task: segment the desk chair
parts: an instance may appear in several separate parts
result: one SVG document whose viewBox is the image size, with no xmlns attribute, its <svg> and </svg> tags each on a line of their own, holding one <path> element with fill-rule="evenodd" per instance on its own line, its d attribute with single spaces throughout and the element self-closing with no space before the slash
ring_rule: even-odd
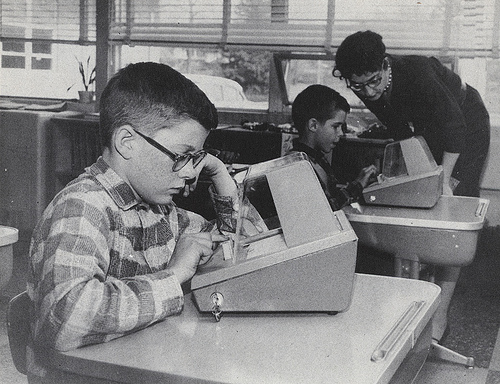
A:
<svg viewBox="0 0 500 384">
<path fill-rule="evenodd" d="M 413 279 L 420 279 L 420 273 L 425 269 L 429 274 L 427 281 L 434 282 L 434 274 L 432 265 L 422 264 L 417 256 L 412 257 L 413 255 L 407 255 L 408 259 L 404 259 L 396 256 L 394 260 L 395 277 L 405 277 Z M 436 340 L 432 340 L 430 355 L 431 357 L 463 365 L 470 369 L 474 367 L 474 358 L 465 356 L 441 345 Z"/>
<path fill-rule="evenodd" d="M 26 355 L 30 332 L 31 333 L 29 317 L 31 302 L 26 290 L 11 299 L 8 305 L 7 314 L 7 324 L 8 336 L 11 353 L 15 368 L 22 374 L 27 375 L 28 384 L 39 384 L 38 379 L 31 377 L 27 372 L 27 362 Z M 118 382 L 106 380 L 86 378 L 82 382 L 82 378 L 78 375 L 55 370 L 51 373 L 55 376 L 50 378 L 52 384 L 118 384 Z"/>
<path fill-rule="evenodd" d="M 31 301 L 26 291 L 24 291 L 10 300 L 7 311 L 7 324 L 8 336 L 11 353 L 15 368 L 21 373 L 26 375 L 27 373 L 26 352 L 29 339 L 30 329 L 29 313 L 30 311 Z"/>
</svg>

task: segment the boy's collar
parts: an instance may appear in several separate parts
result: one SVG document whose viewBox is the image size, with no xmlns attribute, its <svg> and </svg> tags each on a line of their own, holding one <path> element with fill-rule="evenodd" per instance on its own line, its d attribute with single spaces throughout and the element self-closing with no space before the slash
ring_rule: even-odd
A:
<svg viewBox="0 0 500 384">
<path fill-rule="evenodd" d="M 87 172 L 93 176 L 97 180 L 110 196 L 117 205 L 123 210 L 127 210 L 133 207 L 143 208 L 150 207 L 150 205 L 140 200 L 129 185 L 115 172 L 101 156 L 97 160 L 94 164 L 87 168 Z"/>
<path fill-rule="evenodd" d="M 312 157 L 316 160 L 324 157 L 324 154 L 320 151 L 313 148 L 303 142 L 298 138 L 293 140 L 293 148 L 299 151 L 304 152 L 310 157 Z"/>
</svg>

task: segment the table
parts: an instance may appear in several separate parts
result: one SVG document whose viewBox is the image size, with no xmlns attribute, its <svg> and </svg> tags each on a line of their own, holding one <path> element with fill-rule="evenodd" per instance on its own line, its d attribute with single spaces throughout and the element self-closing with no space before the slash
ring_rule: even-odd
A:
<svg viewBox="0 0 500 384">
<path fill-rule="evenodd" d="M 388 383 L 424 332 L 428 337 L 425 348 L 430 345 L 431 318 L 438 305 L 440 288 L 430 282 L 382 276 L 357 274 L 351 307 L 348 311 L 336 315 L 303 313 L 287 314 L 226 314 L 216 323 L 212 315 L 200 315 L 187 294 L 184 311 L 179 316 L 171 317 L 146 329 L 104 344 L 90 346 L 67 352 L 56 352 L 50 358 L 53 366 L 74 374 L 129 383 L 267 383 L 357 383 Z M 375 362 L 371 360 L 372 356 L 380 358 L 383 353 L 374 354 L 379 344 L 406 311 L 417 306 L 421 306 L 405 325 L 385 359 Z"/>
<path fill-rule="evenodd" d="M 398 207 L 370 206 L 361 206 L 357 209 L 350 207 L 342 208 L 358 237 L 359 243 L 394 255 L 394 268 L 396 277 L 405 275 L 403 265 L 409 262 L 409 278 L 420 279 L 420 263 L 442 266 L 460 267 L 471 263 L 475 257 L 479 234 L 483 227 L 489 203 L 488 200 L 475 197 L 451 196 L 441 196 L 435 206 L 429 209 Z M 433 343 L 433 355 L 442 359 L 452 362 L 462 364 L 470 368 L 474 366 L 474 358 L 461 355 L 441 345 Z"/>
<path fill-rule="evenodd" d="M 429 209 L 367 205 L 361 206 L 357 209 L 350 206 L 342 208 L 359 239 L 359 243 L 395 255 L 395 276 L 402 276 L 402 260 L 410 260 L 410 277 L 419 279 L 420 263 L 444 266 L 460 267 L 470 264 L 475 256 L 479 234 L 483 227 L 489 203 L 487 199 L 459 196 L 447 196 L 441 195 L 434 207 Z"/>
</svg>

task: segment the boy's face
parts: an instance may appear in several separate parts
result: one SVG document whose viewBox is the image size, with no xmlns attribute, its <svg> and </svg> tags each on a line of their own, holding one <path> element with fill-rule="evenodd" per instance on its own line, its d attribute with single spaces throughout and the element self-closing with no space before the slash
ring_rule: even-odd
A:
<svg viewBox="0 0 500 384">
<path fill-rule="evenodd" d="M 156 204 L 168 204 L 172 202 L 172 197 L 183 191 L 187 181 L 198 176 L 202 168 L 203 162 L 194 169 L 192 158 L 186 165 L 176 172 L 172 169 L 174 162 L 170 157 L 153 146 L 139 135 L 135 134 L 138 145 L 136 154 L 127 172 L 127 178 L 132 187 L 145 202 Z M 202 149 L 209 132 L 204 127 L 194 120 L 186 120 L 168 128 L 158 130 L 151 138 L 171 152 L 179 155 L 196 153 Z"/>
<path fill-rule="evenodd" d="M 337 110 L 332 117 L 324 122 L 323 124 L 318 121 L 317 126 L 315 137 L 315 149 L 321 150 L 324 153 L 328 153 L 332 151 L 336 144 L 339 140 L 342 133 L 342 125 L 346 122 L 347 113 L 342 110 Z"/>
</svg>

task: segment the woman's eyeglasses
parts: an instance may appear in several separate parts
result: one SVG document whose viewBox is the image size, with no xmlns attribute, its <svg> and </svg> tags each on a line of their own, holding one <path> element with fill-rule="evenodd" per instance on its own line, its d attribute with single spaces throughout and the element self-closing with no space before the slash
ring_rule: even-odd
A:
<svg viewBox="0 0 500 384">
<path fill-rule="evenodd" d="M 335 77 L 341 79 L 345 79 L 347 87 L 351 89 L 356 92 L 360 92 L 367 87 L 374 89 L 380 85 L 382 81 L 383 77 L 383 71 L 387 69 L 388 65 L 387 59 L 383 59 L 382 68 L 377 72 L 379 73 L 375 75 L 370 79 L 363 83 L 357 83 L 343 77 L 341 73 L 336 66 L 331 73 Z"/>
<path fill-rule="evenodd" d="M 201 150 L 195 153 L 191 154 L 177 154 L 169 150 L 150 137 L 134 129 L 137 134 L 143 138 L 150 144 L 171 158 L 174 162 L 172 168 L 173 172 L 177 172 L 181 170 L 192 158 L 193 161 L 193 168 L 195 168 L 203 159 L 207 154 L 206 150 Z"/>
<path fill-rule="evenodd" d="M 354 91 L 359 92 L 363 90 L 367 87 L 374 89 L 380 85 L 383 78 L 382 73 L 382 69 L 379 73 L 367 81 L 363 83 L 359 83 L 353 82 L 349 79 L 345 79 L 347 87 L 353 90 Z"/>
</svg>

